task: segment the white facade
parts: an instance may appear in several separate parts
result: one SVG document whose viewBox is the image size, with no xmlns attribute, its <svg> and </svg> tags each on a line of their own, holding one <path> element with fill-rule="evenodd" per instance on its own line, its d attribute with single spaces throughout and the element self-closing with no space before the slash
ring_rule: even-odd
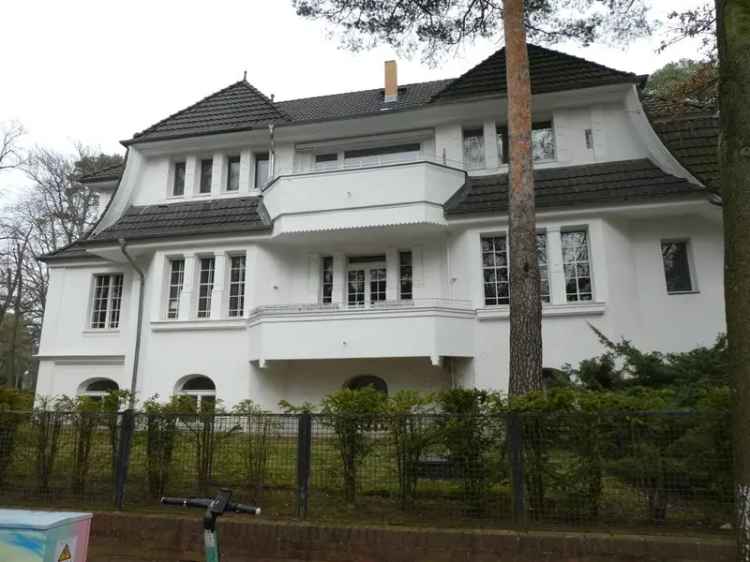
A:
<svg viewBox="0 0 750 562">
<path fill-rule="evenodd" d="M 166 205 L 261 195 L 270 226 L 267 230 L 127 239 L 127 249 L 146 276 L 137 398 L 170 397 L 194 374 L 210 377 L 226 407 L 246 398 L 275 411 L 280 400 L 315 402 L 360 374 L 382 377 L 391 392 L 404 388 L 434 390 L 459 385 L 506 390 L 508 382 L 509 305 L 488 303 L 483 266 L 482 237 L 503 238 L 508 228 L 505 214 L 446 216 L 444 205 L 471 176 L 505 173 L 508 167 L 499 160 L 495 132 L 505 119 L 504 101 L 497 97 L 356 118 L 278 126 L 275 132 L 272 180 L 266 185 L 255 178 L 256 159 L 270 148 L 267 129 L 130 144 L 124 174 L 96 229 L 97 234 L 114 225 L 131 206 Z M 539 209 L 538 228 L 546 242 L 549 301 L 543 305 L 544 365 L 554 369 L 603 352 L 589 323 L 614 339 L 624 337 L 646 350 L 680 351 L 711 343 L 724 328 L 720 210 L 699 196 L 637 203 Z M 51 274 L 39 358 L 38 394 L 50 396 L 81 393 L 91 381 L 110 378 L 125 390 L 131 387 L 140 281 L 115 241 L 87 245 L 87 256 L 50 261 Z M 644 116 L 632 83 L 534 96 L 534 121 L 552 123 L 554 155 L 536 164 L 539 169 L 648 158 L 665 172 L 696 182 L 662 146 Z M 590 284 L 581 301 L 572 300 L 568 287 L 570 266 L 561 249 L 572 232 L 584 233 Z M 689 265 L 690 291 L 668 292 L 662 255 L 662 243 L 683 243 Z M 96 302 L 97 283 L 120 281 L 107 275 L 123 275 L 118 323 L 111 327 L 112 288 L 106 306 Z M 483 131 L 483 163 L 465 161 L 464 130 Z M 402 294 L 402 256 L 411 254 L 411 294 Z M 173 261 L 182 262 L 182 289 L 170 299 Z M 210 191 L 201 194 L 201 161 L 212 161 Z M 239 157 L 237 191 L 226 190 L 232 157 Z M 174 197 L 176 163 L 184 163 L 184 194 Z M 353 153 L 389 145 L 407 147 L 397 154 Z M 201 284 L 201 266 L 213 263 L 213 282 Z M 94 327 L 97 306 L 107 318 Z M 239 266 L 244 262 L 244 283 L 237 283 Z"/>
</svg>

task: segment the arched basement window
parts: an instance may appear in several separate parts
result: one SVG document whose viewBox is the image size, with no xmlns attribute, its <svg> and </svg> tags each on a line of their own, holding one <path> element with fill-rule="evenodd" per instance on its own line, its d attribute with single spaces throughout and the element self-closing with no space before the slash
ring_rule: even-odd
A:
<svg viewBox="0 0 750 562">
<path fill-rule="evenodd" d="M 100 402 L 109 392 L 119 390 L 119 385 L 114 381 L 110 379 L 96 379 L 83 383 L 79 388 L 78 395 L 81 397 L 86 397 Z"/>
<path fill-rule="evenodd" d="M 194 403 L 197 411 L 202 411 L 213 410 L 216 402 L 216 388 L 214 382 L 208 377 L 201 375 L 193 375 L 184 379 L 177 389 L 177 394 L 189 397 Z"/>
<path fill-rule="evenodd" d="M 372 375 L 361 375 L 355 377 L 345 384 L 345 387 L 354 390 L 359 390 L 371 386 L 376 390 L 384 394 L 388 395 L 388 387 L 386 382 L 382 378 Z"/>
</svg>

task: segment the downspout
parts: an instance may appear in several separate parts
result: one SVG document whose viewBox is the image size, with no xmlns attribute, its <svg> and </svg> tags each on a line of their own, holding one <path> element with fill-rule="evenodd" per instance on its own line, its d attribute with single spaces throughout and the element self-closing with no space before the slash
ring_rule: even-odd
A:
<svg viewBox="0 0 750 562">
<path fill-rule="evenodd" d="M 145 282 L 145 275 L 141 269 L 126 250 L 127 242 L 124 238 L 119 238 L 118 241 L 122 253 L 128 261 L 133 269 L 138 273 L 140 280 L 136 332 L 136 338 L 133 359 L 130 394 L 128 405 L 128 410 L 133 410 L 135 406 L 135 399 L 137 386 L 138 368 L 141 342 L 143 310 Z"/>
</svg>

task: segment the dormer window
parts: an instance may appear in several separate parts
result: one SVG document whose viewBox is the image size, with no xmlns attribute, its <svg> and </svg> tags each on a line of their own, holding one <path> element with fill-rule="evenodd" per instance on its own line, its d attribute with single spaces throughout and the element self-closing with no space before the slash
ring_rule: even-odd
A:
<svg viewBox="0 0 750 562">
<path fill-rule="evenodd" d="M 532 134 L 531 138 L 532 146 L 532 155 L 535 162 L 554 160 L 556 156 L 556 151 L 555 140 L 552 122 L 540 122 L 532 124 Z M 508 131 L 507 127 L 498 127 L 496 136 L 497 140 L 498 158 L 499 162 L 507 164 L 509 161 L 509 150 Z"/>
<path fill-rule="evenodd" d="M 213 160 L 209 158 L 210 159 L 202 159 L 200 165 L 200 177 L 199 194 L 208 194 L 211 192 L 212 176 L 213 164 Z"/>
<path fill-rule="evenodd" d="M 174 173 L 172 191 L 172 196 L 183 196 L 185 188 L 185 182 L 186 162 L 184 161 L 174 162 Z"/>
<path fill-rule="evenodd" d="M 262 189 L 268 181 L 269 177 L 269 153 L 255 153 L 255 174 L 254 187 L 257 189 Z"/>
<path fill-rule="evenodd" d="M 240 156 L 232 156 L 227 159 L 227 177 L 226 192 L 234 192 L 239 191 L 240 169 Z"/>
</svg>

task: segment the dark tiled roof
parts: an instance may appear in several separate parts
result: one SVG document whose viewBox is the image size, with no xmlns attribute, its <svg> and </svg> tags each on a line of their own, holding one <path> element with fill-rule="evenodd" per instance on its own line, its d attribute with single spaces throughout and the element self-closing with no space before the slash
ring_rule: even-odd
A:
<svg viewBox="0 0 750 562">
<path fill-rule="evenodd" d="M 119 238 L 125 238 L 129 240 L 191 235 L 202 235 L 267 230 L 271 229 L 261 198 L 252 196 L 142 206 L 132 206 L 112 225 L 85 240 L 84 245 L 94 242 L 115 241 Z"/>
<path fill-rule="evenodd" d="M 640 79 L 634 74 L 620 71 L 574 56 L 529 44 L 528 48 L 530 76 L 532 93 L 537 94 L 630 82 L 636 82 Z M 435 102 L 475 96 L 505 94 L 506 88 L 505 48 L 499 50 L 454 81 L 434 97 Z"/>
<path fill-rule="evenodd" d="M 710 108 L 702 108 L 680 105 L 679 107 L 654 97 L 646 97 L 641 100 L 654 129 L 666 147 L 685 168 L 712 191 L 719 192 L 719 166 L 718 157 L 719 123 L 718 114 Z"/>
<path fill-rule="evenodd" d="M 664 172 L 647 159 L 643 159 L 535 170 L 536 208 L 557 208 L 585 206 L 601 204 L 618 204 L 644 201 L 675 196 L 706 193 L 702 188 Z M 450 216 L 508 211 L 508 178 L 507 174 L 469 177 L 466 184 L 445 204 L 445 214 Z"/>
<path fill-rule="evenodd" d="M 38 257 L 39 260 L 44 262 L 57 260 L 60 259 L 72 259 L 90 257 L 97 257 L 89 255 L 79 240 L 70 245 L 44 255 Z"/>
<path fill-rule="evenodd" d="M 395 111 L 415 108 L 424 105 L 438 92 L 451 83 L 453 79 L 408 84 L 400 86 L 397 101 L 384 104 L 384 88 L 283 101 L 276 102 L 277 107 L 289 115 L 294 122 L 301 121 L 336 119 L 382 112 L 386 107 L 388 111 Z"/>
<path fill-rule="evenodd" d="M 290 119 L 273 102 L 245 80 L 241 80 L 166 118 L 134 136 L 130 142 L 145 140 L 155 140 L 243 130 L 265 127 L 271 123 L 282 122 Z"/>
<path fill-rule="evenodd" d="M 124 170 L 126 164 L 123 163 L 117 164 L 103 168 L 92 174 L 79 177 L 79 181 L 85 184 L 118 180 L 121 176 Z"/>
</svg>

